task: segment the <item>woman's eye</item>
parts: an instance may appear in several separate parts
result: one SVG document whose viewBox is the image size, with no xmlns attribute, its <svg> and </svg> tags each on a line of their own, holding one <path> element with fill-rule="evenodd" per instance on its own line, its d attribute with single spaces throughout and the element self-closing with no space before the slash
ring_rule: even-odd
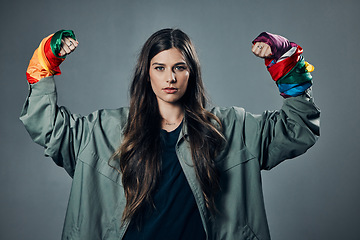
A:
<svg viewBox="0 0 360 240">
<path fill-rule="evenodd" d="M 159 66 L 155 67 L 156 70 L 163 71 L 165 68 L 161 66 Z"/>
<path fill-rule="evenodd" d="M 186 69 L 186 67 L 184 66 L 177 66 L 176 65 L 175 70 L 182 71 Z"/>
</svg>

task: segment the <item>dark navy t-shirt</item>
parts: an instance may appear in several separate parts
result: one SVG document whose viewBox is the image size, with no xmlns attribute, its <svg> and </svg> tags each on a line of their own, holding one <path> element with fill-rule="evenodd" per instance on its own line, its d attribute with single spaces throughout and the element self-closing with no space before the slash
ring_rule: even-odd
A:
<svg viewBox="0 0 360 240">
<path fill-rule="evenodd" d="M 145 240 L 154 239 L 159 240 L 194 239 L 199 240 L 206 239 L 205 232 L 201 220 L 200 214 L 193 195 L 179 162 L 176 154 L 175 147 L 182 127 L 182 123 L 178 128 L 171 132 L 161 130 L 162 150 L 162 170 L 157 189 L 153 196 L 153 199 L 156 209 L 154 209 L 144 216 L 140 231 L 135 221 L 131 222 L 123 239 L 130 240 Z"/>
</svg>

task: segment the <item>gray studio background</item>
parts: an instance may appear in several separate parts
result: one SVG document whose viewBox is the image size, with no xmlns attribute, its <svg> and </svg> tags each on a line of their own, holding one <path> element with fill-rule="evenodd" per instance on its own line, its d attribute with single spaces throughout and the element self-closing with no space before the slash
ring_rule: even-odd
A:
<svg viewBox="0 0 360 240">
<path fill-rule="evenodd" d="M 61 66 L 63 75 L 56 77 L 60 105 L 66 105 L 72 112 L 85 115 L 100 108 L 115 108 L 128 105 L 128 87 L 138 52 L 146 39 L 154 32 L 165 27 L 179 27 L 189 34 L 197 47 L 202 65 L 204 80 L 213 104 L 223 106 L 241 106 L 254 113 L 281 108 L 282 99 L 261 60 L 253 56 L 250 50 L 250 41 L 264 30 L 283 35 L 302 46 L 307 60 L 315 65 L 314 80 L 314 94 L 317 104 L 322 110 L 321 137 L 316 145 L 301 157 L 285 162 L 269 172 L 263 172 L 264 194 L 272 238 L 278 240 L 318 240 L 359 239 L 360 231 L 360 172 L 359 142 L 360 132 L 359 94 L 360 84 L 358 74 L 360 64 L 359 55 L 359 18 L 360 2 L 355 0 L 334 1 L 330 0 L 275 1 L 198 1 L 194 0 L 170 1 L 115 1 L 31 1 L 1 0 L 0 13 L 1 30 L 0 37 L 0 152 L 0 239 L 60 239 L 71 183 L 70 177 L 50 159 L 44 157 L 42 148 L 33 143 L 18 118 L 28 90 L 25 73 L 29 60 L 42 38 L 60 29 L 73 29 L 80 43 L 79 47 Z"/>
</svg>

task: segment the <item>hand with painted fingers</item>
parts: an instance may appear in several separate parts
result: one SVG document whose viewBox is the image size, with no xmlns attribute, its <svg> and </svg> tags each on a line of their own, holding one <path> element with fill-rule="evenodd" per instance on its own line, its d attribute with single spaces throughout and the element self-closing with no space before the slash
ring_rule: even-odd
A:
<svg viewBox="0 0 360 240">
<path fill-rule="evenodd" d="M 267 44 L 263 42 L 257 42 L 252 45 L 252 52 L 253 52 L 255 56 L 262 58 L 269 58 L 273 56 L 272 54 L 271 47 Z"/>
<path fill-rule="evenodd" d="M 68 55 L 74 51 L 77 47 L 79 43 L 78 41 L 73 39 L 74 38 L 69 37 L 65 37 L 61 39 L 61 48 L 59 53 L 61 57 Z"/>
</svg>

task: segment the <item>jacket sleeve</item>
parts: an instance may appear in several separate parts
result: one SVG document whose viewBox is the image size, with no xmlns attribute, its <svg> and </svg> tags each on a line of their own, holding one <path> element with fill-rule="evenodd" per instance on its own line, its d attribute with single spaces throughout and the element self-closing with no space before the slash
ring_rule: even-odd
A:
<svg viewBox="0 0 360 240">
<path fill-rule="evenodd" d="M 85 117 L 78 116 L 70 113 L 66 108 L 57 106 L 57 97 L 55 84 L 53 76 L 44 78 L 38 82 L 33 84 L 29 84 L 29 94 L 24 105 L 20 118 L 31 137 L 34 141 L 45 148 L 45 155 L 51 157 L 58 166 L 64 167 L 70 176 L 73 176 L 75 168 L 76 160 L 77 155 L 84 147 L 88 141 L 90 133 L 97 118 L 97 114 L 95 113 Z"/>
<path fill-rule="evenodd" d="M 248 113 L 245 114 L 244 123 L 244 135 L 245 143 L 250 152 L 259 159 L 261 169 L 269 170 L 286 159 L 293 158 L 302 154 L 307 151 L 310 147 L 314 145 L 320 134 L 320 109 L 315 105 L 311 96 L 311 87 L 302 95 L 285 99 L 281 110 L 277 111 L 267 111 L 260 115 L 255 115 Z"/>
</svg>

